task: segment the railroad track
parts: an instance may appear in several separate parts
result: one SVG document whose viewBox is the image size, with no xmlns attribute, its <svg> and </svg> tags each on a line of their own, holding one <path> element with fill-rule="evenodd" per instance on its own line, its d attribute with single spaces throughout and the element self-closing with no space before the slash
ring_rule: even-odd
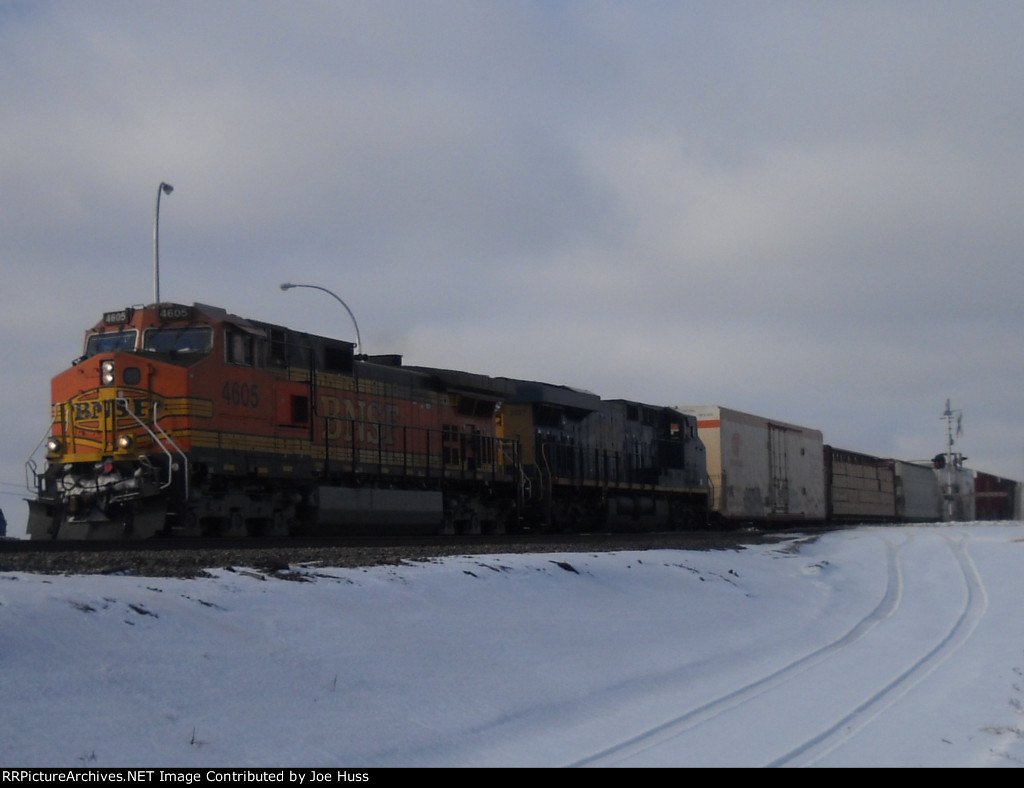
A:
<svg viewBox="0 0 1024 788">
<path fill-rule="evenodd" d="M 796 537 L 802 532 L 772 532 L 751 530 L 624 534 L 540 534 L 403 537 L 196 539 L 170 539 L 117 542 L 110 541 L 96 542 L 0 540 L 0 572 L 27 572 L 57 574 L 127 574 L 145 576 L 198 576 L 210 567 L 249 566 L 277 569 L 306 564 L 345 567 L 373 566 L 472 553 L 576 552 L 669 549 L 689 550 L 740 549 L 743 545 Z M 821 529 L 807 529 L 806 534 L 821 533 Z"/>
</svg>

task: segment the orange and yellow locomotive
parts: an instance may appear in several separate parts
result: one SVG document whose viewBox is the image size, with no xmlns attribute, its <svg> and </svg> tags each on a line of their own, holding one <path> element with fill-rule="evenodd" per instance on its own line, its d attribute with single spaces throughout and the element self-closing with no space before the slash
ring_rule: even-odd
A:
<svg viewBox="0 0 1024 788">
<path fill-rule="evenodd" d="M 36 497 L 30 503 L 28 532 L 32 539 L 143 538 L 158 534 L 279 534 L 344 526 L 345 530 L 473 530 L 499 526 L 514 504 L 515 446 L 496 435 L 494 413 L 510 384 L 459 372 L 442 381 L 430 372 L 403 368 L 398 357 L 356 357 L 353 344 L 237 317 L 217 307 L 161 303 L 107 313 L 86 335 L 84 355 L 52 381 L 52 421 L 43 473 L 30 462 Z"/>
</svg>

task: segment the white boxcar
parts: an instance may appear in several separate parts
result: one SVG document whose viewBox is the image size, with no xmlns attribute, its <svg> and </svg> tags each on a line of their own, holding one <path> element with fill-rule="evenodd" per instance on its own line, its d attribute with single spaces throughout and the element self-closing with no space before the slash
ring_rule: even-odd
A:
<svg viewBox="0 0 1024 788">
<path fill-rule="evenodd" d="M 939 488 L 939 482 L 932 465 L 895 461 L 896 481 L 896 508 L 897 518 L 902 521 L 936 522 L 942 519 L 942 501 Z"/>
<path fill-rule="evenodd" d="M 677 406 L 680 411 L 697 416 L 699 436 L 706 448 L 708 476 L 712 484 L 712 510 L 730 521 L 825 521 L 827 513 L 826 505 L 823 437 L 821 431 L 753 415 L 715 405 Z"/>
</svg>

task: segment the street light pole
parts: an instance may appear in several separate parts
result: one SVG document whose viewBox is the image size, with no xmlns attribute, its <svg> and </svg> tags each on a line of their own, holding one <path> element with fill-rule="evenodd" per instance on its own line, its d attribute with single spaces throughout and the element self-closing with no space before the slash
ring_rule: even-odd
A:
<svg viewBox="0 0 1024 788">
<path fill-rule="evenodd" d="M 162 194 L 169 194 L 173 191 L 173 187 L 169 183 L 161 182 L 158 188 L 156 202 L 154 224 L 154 300 L 156 304 L 160 304 L 159 265 L 159 222 L 160 202 Z"/>
<path fill-rule="evenodd" d="M 298 284 L 285 282 L 280 285 L 280 288 L 283 292 L 293 288 L 307 288 L 320 290 L 330 295 L 342 305 L 351 319 L 355 328 L 356 336 L 356 343 L 360 353 L 363 353 L 363 346 L 361 340 L 358 324 L 354 315 L 346 303 L 336 294 L 330 290 L 320 286 L 308 284 Z"/>
</svg>

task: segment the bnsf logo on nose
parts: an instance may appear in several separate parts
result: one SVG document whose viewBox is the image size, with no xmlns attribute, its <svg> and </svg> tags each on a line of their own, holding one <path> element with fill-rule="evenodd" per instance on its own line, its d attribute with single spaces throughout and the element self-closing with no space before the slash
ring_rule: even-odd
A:
<svg viewBox="0 0 1024 788">
<path fill-rule="evenodd" d="M 133 414 L 141 418 L 145 418 L 149 411 L 149 400 L 141 398 L 135 398 L 127 400 L 81 402 L 73 403 L 75 419 L 82 420 L 104 416 L 109 417 L 113 412 L 118 416 L 127 416 Z"/>
</svg>

